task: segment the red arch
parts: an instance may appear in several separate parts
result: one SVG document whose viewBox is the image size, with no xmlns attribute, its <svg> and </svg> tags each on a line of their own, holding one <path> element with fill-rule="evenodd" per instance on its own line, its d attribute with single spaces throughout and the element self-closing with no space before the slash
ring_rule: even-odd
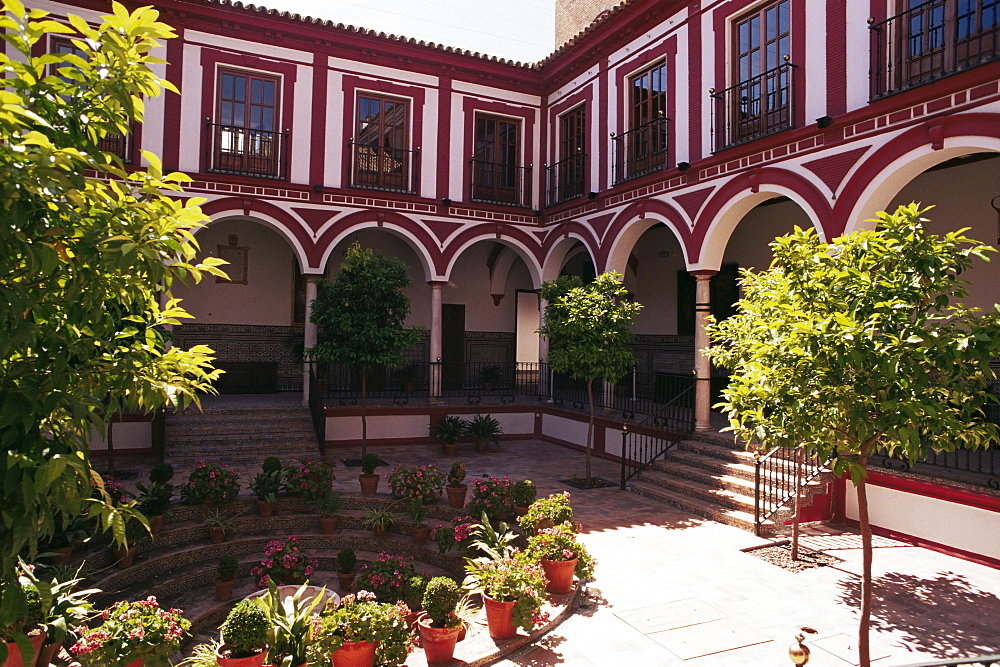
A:
<svg viewBox="0 0 1000 667">
<path fill-rule="evenodd" d="M 286 211 L 264 200 L 252 198 L 227 197 L 209 201 L 201 205 L 201 211 L 210 217 L 223 213 L 231 212 L 249 217 L 255 212 L 266 215 L 281 224 L 288 234 L 295 238 L 302 248 L 308 262 L 312 266 L 312 253 L 314 249 L 314 242 L 308 232 L 297 218 Z"/>
<path fill-rule="evenodd" d="M 544 258 L 548 257 L 551 250 L 556 244 L 573 233 L 576 233 L 581 243 L 587 248 L 590 255 L 595 259 L 598 255 L 597 249 L 599 246 L 599 242 L 596 237 L 592 228 L 575 220 L 567 223 L 561 223 L 547 236 L 542 244 L 542 257 L 544 263 Z"/>
<path fill-rule="evenodd" d="M 673 232 L 679 243 L 684 247 L 688 247 L 691 235 L 688 223 L 676 208 L 664 201 L 656 199 L 650 199 L 633 203 L 618 213 L 609 226 L 605 234 L 605 243 L 601 244 L 598 256 L 598 261 L 601 268 L 600 272 L 606 271 L 612 246 L 626 226 L 635 219 L 651 213 L 660 215 L 668 221 L 668 225 Z"/>
<path fill-rule="evenodd" d="M 310 261 L 318 264 L 326 252 L 338 236 L 353 228 L 358 224 L 364 222 L 374 222 L 379 227 L 388 224 L 407 231 L 417 238 L 425 251 L 426 255 L 430 257 L 432 264 L 431 268 L 440 275 L 441 254 L 437 246 L 437 241 L 424 227 L 417 222 L 397 212 L 378 209 L 367 209 L 348 214 L 338 219 L 315 242 L 315 257 L 310 256 Z M 407 241 L 412 240 L 406 236 Z"/>
<path fill-rule="evenodd" d="M 459 249 L 470 240 L 479 241 L 497 239 L 497 232 L 499 225 L 486 224 L 463 230 L 454 238 L 442 252 L 442 266 L 439 271 L 439 275 L 443 275 L 443 272 L 452 261 Z M 504 225 L 501 231 L 501 238 L 516 239 L 534 259 L 541 274 L 543 258 L 542 253 L 542 247 L 537 237 L 511 225 Z"/>
</svg>

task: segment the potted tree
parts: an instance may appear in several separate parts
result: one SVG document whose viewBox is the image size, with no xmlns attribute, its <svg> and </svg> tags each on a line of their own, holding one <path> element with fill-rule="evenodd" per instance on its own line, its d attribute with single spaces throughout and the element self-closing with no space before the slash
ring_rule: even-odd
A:
<svg viewBox="0 0 1000 667">
<path fill-rule="evenodd" d="M 362 472 L 359 478 L 362 496 L 369 497 L 376 497 L 377 491 L 380 476 L 374 472 L 380 463 L 380 458 L 375 453 L 366 453 L 362 456 L 361 463 Z"/>
<path fill-rule="evenodd" d="M 332 492 L 320 498 L 314 505 L 320 514 L 319 519 L 321 530 L 323 534 L 333 534 L 336 529 L 338 521 L 338 513 L 342 504 L 339 494 Z"/>
<path fill-rule="evenodd" d="M 477 452 L 481 453 L 485 453 L 489 445 L 499 446 L 499 437 L 502 433 L 502 429 L 499 421 L 488 414 L 484 415 L 477 414 L 468 423 L 466 429 L 467 433 L 474 439 Z"/>
<path fill-rule="evenodd" d="M 424 614 L 418 617 L 417 623 L 425 654 L 428 663 L 448 663 L 452 660 L 457 639 L 463 623 L 454 611 L 461 596 L 461 591 L 455 581 L 447 577 L 434 577 L 427 585 L 423 599 Z"/>
<path fill-rule="evenodd" d="M 348 547 L 340 550 L 337 555 L 337 573 L 340 590 L 346 593 L 352 590 L 357 568 L 357 558 L 354 549 Z"/>
<path fill-rule="evenodd" d="M 447 477 L 446 491 L 448 495 L 449 505 L 454 508 L 460 508 L 464 507 L 468 487 L 463 482 L 466 476 L 466 470 L 464 465 L 460 462 L 455 461 L 452 465 Z"/>
<path fill-rule="evenodd" d="M 267 636 L 271 624 L 265 609 L 253 599 L 248 598 L 241 601 L 231 610 L 221 628 L 222 644 L 217 653 L 218 667 L 260 667 L 267 659 Z"/>
<path fill-rule="evenodd" d="M 531 480 L 521 480 L 513 485 L 512 492 L 515 512 L 519 517 L 527 514 L 529 507 L 535 502 L 537 495 L 537 488 Z"/>
<path fill-rule="evenodd" d="M 422 545 L 426 542 L 430 529 L 426 522 L 427 516 L 427 510 L 422 500 L 416 498 L 411 501 L 409 508 L 409 516 L 411 520 L 411 537 L 414 543 L 418 545 Z"/>
<path fill-rule="evenodd" d="M 446 456 L 454 456 L 456 451 L 458 441 L 464 436 L 466 432 L 467 422 L 456 415 L 446 415 L 439 420 L 434 428 L 434 435 L 441 441 L 444 446 Z"/>
<path fill-rule="evenodd" d="M 368 511 L 364 520 L 364 528 L 372 530 L 375 537 L 383 537 L 390 528 L 396 524 L 396 517 L 390 510 L 381 508 L 375 508 Z"/>
<path fill-rule="evenodd" d="M 233 589 L 235 584 L 235 578 L 239 563 L 237 559 L 234 555 L 226 555 L 220 561 L 217 570 L 218 578 L 214 581 L 216 593 L 216 599 L 219 601 L 227 601 L 231 598 Z"/>
<path fill-rule="evenodd" d="M 500 367 L 493 365 L 482 366 L 479 372 L 478 377 L 480 383 L 486 392 L 490 392 L 501 382 L 502 374 Z"/>
<path fill-rule="evenodd" d="M 215 544 L 219 544 L 226 540 L 226 531 L 232 529 L 233 525 L 229 518 L 222 514 L 219 510 L 215 510 L 213 514 L 209 515 L 204 521 L 210 541 Z"/>
</svg>

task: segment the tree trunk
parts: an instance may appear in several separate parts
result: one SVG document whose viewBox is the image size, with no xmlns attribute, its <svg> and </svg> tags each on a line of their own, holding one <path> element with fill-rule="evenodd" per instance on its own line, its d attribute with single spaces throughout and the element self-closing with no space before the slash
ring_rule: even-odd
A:
<svg viewBox="0 0 1000 667">
<path fill-rule="evenodd" d="M 367 426 L 366 419 L 367 371 L 362 371 L 361 404 L 362 436 L 362 459 L 367 453 Z"/>
<path fill-rule="evenodd" d="M 804 451 L 802 446 L 798 446 L 796 453 L 795 493 L 793 530 L 792 541 L 791 557 L 793 561 L 798 561 L 801 512 L 801 493 L 803 458 Z"/>
<path fill-rule="evenodd" d="M 592 474 L 591 461 L 591 454 L 595 417 L 592 390 L 593 379 L 592 378 L 587 381 L 587 392 L 589 412 L 588 432 L 586 445 L 585 458 L 585 476 L 588 487 L 591 485 Z"/>
<path fill-rule="evenodd" d="M 859 659 L 859 667 L 870 667 L 869 629 L 872 603 L 872 539 L 868 513 L 868 506 L 866 490 L 866 481 L 863 476 L 857 487 L 857 493 L 859 512 L 859 520 L 862 537 L 863 555 L 863 565 L 858 645 Z M 867 470 L 867 453 L 862 453 L 858 460 L 858 464 Z"/>
</svg>

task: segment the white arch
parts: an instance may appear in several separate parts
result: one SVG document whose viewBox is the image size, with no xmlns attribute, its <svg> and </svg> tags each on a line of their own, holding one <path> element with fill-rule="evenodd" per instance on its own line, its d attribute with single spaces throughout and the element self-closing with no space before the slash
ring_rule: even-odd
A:
<svg viewBox="0 0 1000 667">
<path fill-rule="evenodd" d="M 289 233 L 287 227 L 268 215 L 255 211 L 246 216 L 241 210 L 239 213 L 227 211 L 215 214 L 204 226 L 194 230 L 196 237 L 199 231 L 223 222 L 246 222 L 257 223 L 274 231 L 287 242 L 292 249 L 302 273 L 315 273 L 315 271 L 309 271 L 310 268 L 307 263 L 305 251 L 298 239 Z"/>
<path fill-rule="evenodd" d="M 725 251 L 734 230 L 747 214 L 756 206 L 770 199 L 780 196 L 786 196 L 798 205 L 807 216 L 821 239 L 825 240 L 825 233 L 816 213 L 804 198 L 794 190 L 774 184 L 761 185 L 760 191 L 755 193 L 747 189 L 735 194 L 720 210 L 709 226 L 704 238 L 699 261 L 688 265 L 688 270 L 711 270 L 718 271 L 721 267 Z"/>
<path fill-rule="evenodd" d="M 423 271 L 425 281 L 444 280 L 434 274 L 433 263 L 422 242 L 410 231 L 400 226 L 387 221 L 380 226 L 376 220 L 354 224 L 336 237 L 328 244 L 320 260 L 319 267 L 320 272 L 324 271 L 331 255 L 336 247 L 349 236 L 360 230 L 373 229 L 387 232 L 402 239 L 416 255 Z"/>
<path fill-rule="evenodd" d="M 671 221 L 656 213 L 647 213 L 641 218 L 637 217 L 624 226 L 618 236 L 613 240 L 604 271 L 615 271 L 625 276 L 629 257 L 642 235 L 656 224 L 663 223 L 670 231 L 681 250 L 686 265 L 688 261 L 687 250 L 683 241 L 678 237 Z"/>
<path fill-rule="evenodd" d="M 873 229 L 875 224 L 872 219 L 877 212 L 885 210 L 896 196 L 915 178 L 928 169 L 948 160 L 976 152 L 1000 152 L 1000 138 L 976 136 L 947 137 L 944 141 L 945 147 L 936 151 L 929 145 L 922 146 L 899 157 L 879 172 L 878 176 L 872 179 L 852 209 L 845 228 L 845 234 L 862 229 Z"/>
<path fill-rule="evenodd" d="M 531 278 L 533 289 L 540 289 L 541 283 L 542 269 L 538 265 L 532 252 L 519 240 L 506 237 L 496 239 L 494 235 L 485 235 L 470 239 L 456 248 L 445 270 L 444 280 L 449 280 L 455 265 L 462 254 L 472 245 L 485 241 L 492 241 L 504 245 L 515 253 L 525 264 Z"/>
<path fill-rule="evenodd" d="M 597 264 L 596 259 L 591 251 L 587 240 L 577 232 L 570 232 L 552 246 L 543 261 L 542 274 L 542 281 L 547 282 L 558 278 L 571 250 L 578 241 L 590 257 L 592 263 L 596 270 Z"/>
</svg>

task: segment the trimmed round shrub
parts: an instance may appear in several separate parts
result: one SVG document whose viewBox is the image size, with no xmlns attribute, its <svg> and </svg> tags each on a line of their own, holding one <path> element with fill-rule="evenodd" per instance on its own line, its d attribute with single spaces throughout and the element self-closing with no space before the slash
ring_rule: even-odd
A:
<svg viewBox="0 0 1000 667">
<path fill-rule="evenodd" d="M 221 628 L 222 635 L 225 645 L 230 651 L 230 657 L 235 658 L 248 657 L 260 652 L 266 645 L 267 632 L 270 628 L 270 622 L 264 609 L 252 599 L 244 599 L 233 608 Z"/>
<path fill-rule="evenodd" d="M 461 596 L 461 592 L 456 582 L 448 577 L 435 577 L 429 581 L 424 593 L 423 602 L 423 608 L 434 627 L 446 627 L 453 626 L 457 618 L 454 613 L 457 604 Z"/>
</svg>

